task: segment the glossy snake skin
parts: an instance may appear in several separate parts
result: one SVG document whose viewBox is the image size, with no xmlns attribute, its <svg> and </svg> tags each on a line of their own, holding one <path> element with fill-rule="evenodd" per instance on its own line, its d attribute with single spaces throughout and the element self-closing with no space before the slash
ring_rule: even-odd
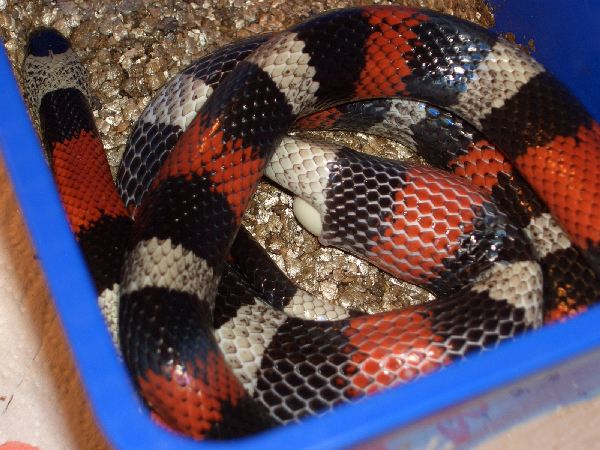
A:
<svg viewBox="0 0 600 450">
<path fill-rule="evenodd" d="M 132 133 L 118 182 L 125 204 L 115 189 L 90 111 L 83 70 L 65 38 L 45 28 L 31 34 L 24 69 L 30 106 L 39 119 L 61 198 L 94 277 L 103 306 L 118 303 L 118 313 L 109 314 L 124 360 L 142 397 L 169 427 L 197 438 L 228 438 L 248 435 L 424 375 L 473 351 L 482 351 L 525 330 L 584 308 L 598 297 L 598 241 L 600 128 L 574 98 L 535 61 L 502 39 L 474 25 L 436 13 L 404 7 L 373 6 L 328 12 L 272 36 L 254 38 L 222 49 L 183 72 L 156 96 Z M 236 233 L 256 184 L 264 172 L 303 199 L 297 202 L 300 219 L 326 243 L 339 246 L 439 295 L 436 301 L 398 311 L 355 317 L 295 289 L 272 263 L 262 261 L 261 251 L 245 232 Z M 398 138 L 426 156 L 434 168 L 378 159 L 343 148 L 285 136 L 292 127 L 361 129 Z"/>
</svg>

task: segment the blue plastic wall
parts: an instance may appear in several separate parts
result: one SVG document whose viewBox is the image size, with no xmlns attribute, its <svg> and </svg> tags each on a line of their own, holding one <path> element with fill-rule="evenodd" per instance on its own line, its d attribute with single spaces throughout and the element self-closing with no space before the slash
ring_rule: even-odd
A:
<svg viewBox="0 0 600 450">
<path fill-rule="evenodd" d="M 496 21 L 495 31 L 502 33 L 511 32 L 515 35 L 517 44 L 526 44 L 533 38 L 535 50 L 532 55 L 567 86 L 580 100 L 596 118 L 600 117 L 600 0 L 590 0 L 562 1 L 556 0 L 498 0 L 490 2 L 494 8 Z"/>
</svg>

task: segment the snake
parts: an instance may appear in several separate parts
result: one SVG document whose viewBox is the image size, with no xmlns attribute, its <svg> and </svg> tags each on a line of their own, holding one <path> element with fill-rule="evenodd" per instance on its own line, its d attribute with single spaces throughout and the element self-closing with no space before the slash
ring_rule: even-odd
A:
<svg viewBox="0 0 600 450">
<path fill-rule="evenodd" d="M 473 353 L 486 351 L 526 330 L 582 311 L 599 297 L 600 127 L 578 101 L 532 57 L 504 39 L 476 25 L 440 13 L 401 6 L 365 6 L 323 13 L 282 31 L 225 46 L 181 72 L 153 98 L 132 132 L 115 187 L 91 111 L 85 71 L 65 37 L 46 27 L 31 32 L 23 68 L 26 92 L 33 117 L 37 120 L 68 220 L 85 256 L 103 306 L 116 301 L 119 312 L 106 314 L 132 382 L 157 419 L 169 428 L 197 439 L 226 439 L 250 435 L 315 414 L 324 414 L 339 404 L 413 380 Z M 326 245 L 336 245 L 435 293 L 438 298 L 425 304 L 373 315 L 344 311 L 296 288 L 240 225 L 243 214 L 263 173 L 303 199 L 295 202 L 298 218 Z M 342 147 L 287 134 L 294 129 L 344 129 L 370 132 L 406 142 L 434 167 L 373 157 Z"/>
</svg>

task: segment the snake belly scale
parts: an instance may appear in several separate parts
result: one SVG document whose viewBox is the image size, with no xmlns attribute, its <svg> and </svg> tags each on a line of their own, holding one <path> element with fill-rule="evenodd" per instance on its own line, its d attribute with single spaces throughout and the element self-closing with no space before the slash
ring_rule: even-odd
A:
<svg viewBox="0 0 600 450">
<path fill-rule="evenodd" d="M 219 83 L 207 84 L 212 92 L 193 119 L 178 122 L 143 124 L 130 140 L 151 142 L 151 129 L 159 129 L 172 149 L 142 162 L 161 161 L 140 189 L 127 187 L 141 165 L 137 150 L 123 160 L 135 161 L 120 180 L 127 208 L 114 190 L 99 140 L 89 109 L 82 71 L 66 39 L 47 28 L 32 33 L 24 68 L 30 105 L 39 118 L 62 200 L 100 292 L 105 298 L 119 296 L 118 339 L 123 358 L 142 397 L 169 427 L 197 438 L 230 438 L 252 434 L 378 390 L 415 379 L 475 350 L 482 350 L 541 324 L 548 282 L 542 278 L 555 275 L 541 260 L 551 251 L 537 251 L 528 230 L 513 224 L 503 208 L 495 206 L 492 195 L 442 170 L 385 161 L 330 146 L 284 137 L 300 117 L 350 102 L 387 98 L 417 101 L 421 112 L 407 114 L 452 115 L 497 146 L 554 214 L 573 241 L 571 245 L 589 273 L 593 294 L 597 284 L 600 201 L 599 193 L 600 128 L 571 95 L 536 62 L 509 43 L 476 26 L 448 16 L 412 8 L 372 6 L 328 12 L 273 35 L 244 42 L 231 53 L 224 49 L 210 60 L 228 72 Z M 237 233 L 247 204 L 269 162 L 270 176 L 304 198 L 322 221 L 321 241 L 341 246 L 439 294 L 439 299 L 423 305 L 370 316 L 349 317 L 332 305 L 320 304 L 308 318 L 329 314 L 333 321 L 306 320 L 288 315 L 307 297 L 290 285 L 271 263 L 261 262 L 253 266 L 275 274 L 277 289 L 287 292 L 276 298 L 248 263 L 260 250 L 245 232 Z M 191 70 L 179 78 L 205 82 Z M 469 173 L 469 157 L 459 154 L 463 170 Z M 117 237 L 102 249 L 105 232 Z M 169 94 L 176 82 L 160 94 L 173 101 Z"/>
</svg>

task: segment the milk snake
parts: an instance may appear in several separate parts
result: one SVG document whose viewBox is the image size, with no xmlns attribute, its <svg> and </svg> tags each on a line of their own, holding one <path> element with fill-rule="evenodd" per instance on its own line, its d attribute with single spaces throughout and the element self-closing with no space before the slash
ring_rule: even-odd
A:
<svg viewBox="0 0 600 450">
<path fill-rule="evenodd" d="M 168 426 L 197 438 L 228 438 L 248 435 L 380 389 L 414 379 L 472 351 L 488 348 L 542 322 L 543 305 L 549 320 L 580 309 L 598 297 L 599 243 L 600 128 L 576 100 L 533 59 L 502 39 L 474 25 L 441 14 L 404 7 L 373 6 L 328 12 L 268 38 L 255 38 L 219 51 L 201 63 L 218 69 L 206 78 L 201 65 L 191 67 L 160 93 L 167 106 L 151 105 L 134 131 L 124 159 L 133 165 L 121 171 L 119 182 L 129 210 L 116 192 L 91 114 L 83 69 L 64 37 L 46 28 L 31 33 L 24 69 L 29 103 L 40 122 L 61 198 L 102 298 L 108 299 L 120 280 L 119 344 L 139 393 Z M 347 248 L 413 281 L 426 284 L 440 298 L 424 305 L 378 315 L 343 318 L 333 305 L 320 304 L 311 316 L 331 314 L 337 320 L 326 322 L 287 316 L 308 297 L 291 286 L 271 263 L 253 259 L 261 251 L 245 232 L 237 234 L 239 243 L 231 247 L 256 184 L 281 143 L 268 172 L 311 203 L 307 210 L 317 213 L 322 241 Z M 472 179 L 480 188 L 441 170 L 376 159 L 343 149 L 283 137 L 295 124 L 303 128 L 326 127 L 360 129 L 402 137 L 439 167 Z M 196 93 L 174 91 L 190 81 L 213 93 L 202 107 L 187 103 Z M 171 110 L 198 113 L 193 120 L 168 118 Z M 147 181 L 142 180 L 141 164 L 157 167 Z M 572 244 L 535 193 L 544 201 L 573 240 Z M 276 281 L 267 287 L 264 280 L 274 273 Z M 414 124 L 402 122 L 408 116 L 419 119 Z M 144 122 L 155 114 L 157 122 Z"/>
</svg>

